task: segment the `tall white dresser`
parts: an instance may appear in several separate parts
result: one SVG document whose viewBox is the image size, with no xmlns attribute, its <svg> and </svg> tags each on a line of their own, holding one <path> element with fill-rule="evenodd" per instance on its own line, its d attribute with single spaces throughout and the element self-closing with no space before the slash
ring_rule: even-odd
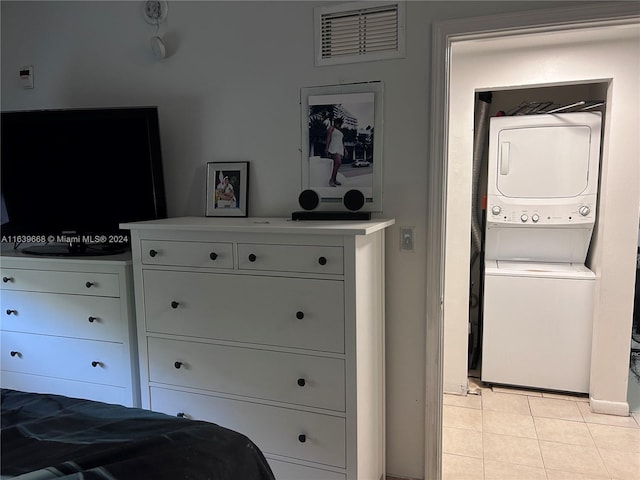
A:
<svg viewBox="0 0 640 480">
<path fill-rule="evenodd" d="M 131 230 L 140 361 L 142 407 L 160 412 L 213 422 L 247 435 L 262 449 L 278 480 L 383 480 L 385 468 L 384 326 L 384 231 L 394 220 L 358 222 L 299 222 L 283 219 L 186 217 L 121 225 Z"/>
<path fill-rule="evenodd" d="M 57 394 L 131 406 L 140 406 L 137 344 L 134 314 L 132 268 L 130 253 L 113 256 L 95 257 L 51 257 L 27 255 L 19 252 L 3 250 L 0 259 L 1 270 L 0 277 L 0 322 L 1 360 L 0 385 L 4 388 L 33 392 Z"/>
</svg>

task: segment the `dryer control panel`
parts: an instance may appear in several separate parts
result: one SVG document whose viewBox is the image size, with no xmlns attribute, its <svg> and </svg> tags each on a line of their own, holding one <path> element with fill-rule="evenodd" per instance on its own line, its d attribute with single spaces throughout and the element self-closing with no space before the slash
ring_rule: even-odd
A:
<svg viewBox="0 0 640 480">
<path fill-rule="evenodd" d="M 595 199 L 585 199 L 581 202 L 568 204 L 542 205 L 515 203 L 510 203 L 503 197 L 489 196 L 487 200 L 487 223 L 530 225 L 556 225 L 561 226 L 572 225 L 586 225 L 595 223 L 596 213 L 596 204 Z"/>
</svg>

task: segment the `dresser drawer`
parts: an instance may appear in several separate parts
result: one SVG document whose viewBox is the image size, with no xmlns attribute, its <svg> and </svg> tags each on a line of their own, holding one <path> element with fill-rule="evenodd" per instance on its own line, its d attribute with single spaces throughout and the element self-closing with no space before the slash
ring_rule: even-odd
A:
<svg viewBox="0 0 640 480">
<path fill-rule="evenodd" d="M 8 371 L 31 374 L 119 386 L 127 376 L 126 366 L 124 360 L 124 348 L 122 343 L 102 342 L 41 335 L 11 332 L 2 332 L 1 345 L 2 369 Z"/>
<path fill-rule="evenodd" d="M 261 271 L 265 270 L 274 271 L 329 274 L 343 274 L 343 247 L 319 246 L 305 246 L 258 244 L 246 244 L 240 243 L 238 247 L 238 265 L 240 269 Z"/>
<path fill-rule="evenodd" d="M 151 387 L 151 409 L 174 415 L 181 413 L 190 418 L 212 422 L 237 431 L 247 436 L 265 453 L 300 459 L 341 468 L 345 468 L 345 419 L 340 417 L 318 414 L 254 403 L 160 388 Z"/>
<path fill-rule="evenodd" d="M 259 277 L 235 275 L 147 270 L 143 272 L 146 329 L 150 332 L 174 334 L 251 343 L 293 347 L 340 353 L 344 353 L 344 294 L 342 281 L 277 277 Z"/>
<path fill-rule="evenodd" d="M 345 410 L 345 398 L 344 361 L 340 359 L 277 352 L 248 348 L 207 344 L 149 337 L 148 342 L 150 381 L 172 385 L 205 389 L 214 391 L 340 411 Z"/>
<path fill-rule="evenodd" d="M 2 281 L 0 285 L 3 290 L 17 290 L 41 292 L 120 297 L 118 275 L 105 273 L 63 272 L 44 270 L 37 270 L 2 268 L 0 277 Z"/>
<path fill-rule="evenodd" d="M 156 265 L 201 267 L 233 269 L 234 265 L 233 258 L 233 245 L 229 243 L 196 242 L 143 240 L 141 243 L 141 251 L 142 263 L 146 265 Z"/>
<path fill-rule="evenodd" d="M 131 407 L 139 405 L 133 405 L 131 394 L 126 388 L 117 386 L 96 384 L 64 379 L 21 373 L 2 371 L 0 374 L 0 384 L 5 388 L 29 392 L 62 395 L 75 398 L 80 398 L 109 403 L 118 404 Z"/>
<path fill-rule="evenodd" d="M 304 466 L 278 460 L 267 458 L 269 464 L 276 479 L 279 480 L 346 480 L 345 474 L 331 471 Z"/>
<path fill-rule="evenodd" d="M 11 331 L 55 335 L 116 342 L 122 339 L 123 333 L 120 298 L 43 293 L 20 291 L 2 291 L 0 318 L 2 330 Z"/>
</svg>

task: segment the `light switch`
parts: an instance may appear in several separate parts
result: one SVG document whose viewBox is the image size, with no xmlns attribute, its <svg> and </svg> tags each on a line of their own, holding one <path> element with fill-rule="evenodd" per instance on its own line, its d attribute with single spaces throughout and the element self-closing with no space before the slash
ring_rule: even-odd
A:
<svg viewBox="0 0 640 480">
<path fill-rule="evenodd" d="M 19 73 L 20 78 L 23 89 L 33 89 L 34 87 L 33 70 L 33 66 L 27 66 L 20 68 Z"/>
<path fill-rule="evenodd" d="M 406 226 L 404 227 L 400 227 L 400 231 L 401 251 L 414 252 L 414 235 L 415 227 L 410 227 Z"/>
</svg>

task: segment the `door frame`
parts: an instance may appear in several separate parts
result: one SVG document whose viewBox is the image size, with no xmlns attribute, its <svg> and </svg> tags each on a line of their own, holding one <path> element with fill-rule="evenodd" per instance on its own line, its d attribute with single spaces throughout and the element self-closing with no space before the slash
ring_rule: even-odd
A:
<svg viewBox="0 0 640 480">
<path fill-rule="evenodd" d="M 425 427 L 425 458 L 424 469 L 425 479 L 440 479 L 442 475 L 442 415 L 444 336 L 444 298 L 445 248 L 448 152 L 447 141 L 449 130 L 450 69 L 453 44 L 485 38 L 503 38 L 534 33 L 567 31 L 580 28 L 600 26 L 640 19 L 640 12 L 635 2 L 615 2 L 564 8 L 558 8 L 455 20 L 433 24 L 432 35 L 432 73 L 430 131 L 430 149 L 427 170 L 427 187 L 428 191 L 426 255 L 426 290 Z"/>
</svg>

